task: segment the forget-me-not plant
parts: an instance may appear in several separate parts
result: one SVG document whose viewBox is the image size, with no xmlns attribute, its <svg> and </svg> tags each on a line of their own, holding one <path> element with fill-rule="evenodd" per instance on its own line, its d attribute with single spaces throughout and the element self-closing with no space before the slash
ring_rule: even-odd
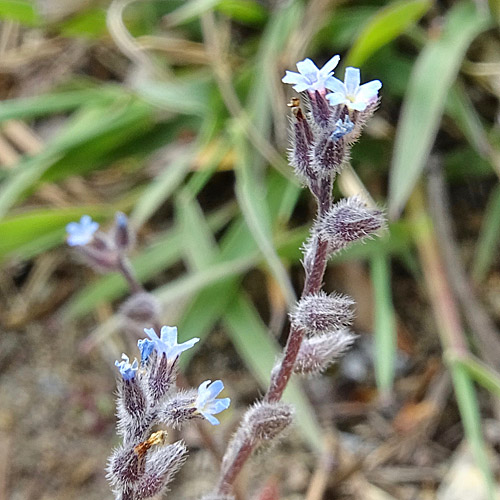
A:
<svg viewBox="0 0 500 500">
<path fill-rule="evenodd" d="M 321 373 L 349 348 L 355 337 L 349 329 L 354 317 L 354 301 L 348 296 L 322 291 L 323 279 L 329 257 L 357 242 L 370 238 L 385 225 L 383 211 L 367 205 L 358 195 L 334 203 L 332 192 L 334 180 L 349 160 L 351 147 L 359 137 L 364 125 L 378 105 L 378 92 L 382 85 L 379 79 L 360 85 L 360 69 L 347 67 L 344 83 L 332 75 L 340 59 L 336 54 L 320 69 L 309 58 L 297 63 L 297 72 L 287 71 L 282 81 L 291 84 L 300 97 L 292 99 L 290 163 L 301 181 L 309 188 L 317 202 L 317 216 L 303 247 L 304 287 L 300 298 L 290 313 L 290 330 L 287 342 L 271 373 L 269 388 L 262 399 L 246 410 L 223 456 L 219 478 L 212 492 L 205 494 L 201 500 L 233 500 L 233 484 L 245 463 L 257 447 L 282 435 L 293 421 L 294 409 L 280 400 L 293 374 L 310 376 Z M 126 353 L 115 363 L 118 368 L 117 429 L 122 441 L 109 458 L 107 472 L 116 500 L 145 500 L 163 493 L 187 457 L 187 449 L 182 439 L 167 445 L 167 431 L 158 428 L 179 428 L 192 419 L 204 419 L 213 425 L 219 425 L 218 415 L 229 407 L 231 399 L 218 397 L 225 387 L 221 380 L 206 380 L 196 389 L 178 389 L 176 385 L 180 355 L 200 341 L 197 337 L 178 344 L 177 327 L 160 326 L 160 306 L 154 296 L 145 290 L 135 276 L 127 255 L 136 239 L 125 214 L 117 213 L 113 227 L 107 232 L 98 231 L 98 225 L 85 215 L 78 223 L 67 224 L 68 244 L 76 247 L 93 267 L 100 270 L 120 272 L 129 284 L 132 294 L 119 311 L 125 323 L 148 336 L 137 341 L 141 359 L 131 362 Z"/>
</svg>

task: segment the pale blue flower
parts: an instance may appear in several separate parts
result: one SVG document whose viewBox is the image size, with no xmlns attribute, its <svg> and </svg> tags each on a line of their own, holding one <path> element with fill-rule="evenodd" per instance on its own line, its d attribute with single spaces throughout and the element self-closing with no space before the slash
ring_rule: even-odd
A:
<svg viewBox="0 0 500 500">
<path fill-rule="evenodd" d="M 352 131 L 354 127 L 354 123 L 350 119 L 349 115 L 346 115 L 344 120 L 340 119 L 336 122 L 334 130 L 331 135 L 333 139 L 337 140 L 341 138 Z"/>
<path fill-rule="evenodd" d="M 311 59 L 307 58 L 297 63 L 298 73 L 289 71 L 286 71 L 286 73 L 282 80 L 282 83 L 293 84 L 293 89 L 298 92 L 302 92 L 306 90 L 314 92 L 315 91 L 323 91 L 329 87 L 330 80 L 332 79 L 333 71 L 338 64 L 341 57 L 335 54 L 320 70 Z"/>
<path fill-rule="evenodd" d="M 71 246 L 81 246 L 85 245 L 91 241 L 95 232 L 99 229 L 99 225 L 97 222 L 93 221 L 91 217 L 87 215 L 83 215 L 80 220 L 80 222 L 72 222 L 66 225 L 67 237 L 67 243 Z"/>
<path fill-rule="evenodd" d="M 151 340 L 147 339 L 140 339 L 137 343 L 139 349 L 141 353 L 141 362 L 145 362 L 148 359 L 152 352 L 155 346 L 155 342 Z"/>
<path fill-rule="evenodd" d="M 230 403 L 230 398 L 216 399 L 217 397 L 224 388 L 223 382 L 219 380 L 212 382 L 208 380 L 199 385 L 198 394 L 194 404 L 198 412 L 213 425 L 218 425 L 220 422 L 213 415 L 220 413 L 229 407 Z"/>
<path fill-rule="evenodd" d="M 175 359 L 183 352 L 194 346 L 200 339 L 198 338 L 194 338 L 180 344 L 177 343 L 177 327 L 162 326 L 159 338 L 158 336 L 153 328 L 144 329 L 144 331 L 154 343 L 154 347 L 159 354 L 164 354 L 169 359 Z M 150 349 L 149 344 L 147 349 Z M 143 345 L 145 349 L 144 343 Z"/>
<path fill-rule="evenodd" d="M 382 83 L 378 80 L 373 80 L 360 86 L 360 69 L 352 67 L 347 67 L 345 71 L 345 83 L 334 77 L 329 78 L 327 87 L 333 92 L 326 95 L 326 97 L 332 106 L 343 104 L 347 105 L 348 108 L 353 110 L 364 111 L 368 105 L 375 103 L 378 97 L 378 90 L 382 87 Z"/>
<path fill-rule="evenodd" d="M 137 359 L 134 359 L 134 362 L 131 364 L 127 355 L 123 353 L 122 356 L 122 361 L 115 361 L 115 366 L 117 366 L 122 376 L 125 381 L 129 381 L 134 378 L 138 369 L 138 363 Z"/>
</svg>

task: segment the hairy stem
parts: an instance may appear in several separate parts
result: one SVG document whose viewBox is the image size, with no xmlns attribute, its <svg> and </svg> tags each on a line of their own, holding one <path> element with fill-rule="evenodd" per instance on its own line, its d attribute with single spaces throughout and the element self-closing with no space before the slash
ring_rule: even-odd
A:
<svg viewBox="0 0 500 500">
<path fill-rule="evenodd" d="M 280 400 L 292 374 L 295 363 L 304 335 L 304 330 L 292 326 L 284 350 L 284 355 L 279 367 L 272 376 L 270 384 L 263 401 L 275 402 Z M 305 269 L 306 277 L 301 297 L 318 292 L 322 286 L 328 258 L 328 243 L 316 237 L 313 258 Z M 217 493 L 222 495 L 230 493 L 233 483 L 246 462 L 251 455 L 255 445 L 252 439 L 246 439 L 239 447 L 237 451 L 233 453 L 233 459 L 224 469 L 221 475 L 217 489 Z M 332 179 L 323 180 L 317 197 L 318 205 L 318 217 L 330 209 L 332 201 L 331 193 Z"/>
</svg>

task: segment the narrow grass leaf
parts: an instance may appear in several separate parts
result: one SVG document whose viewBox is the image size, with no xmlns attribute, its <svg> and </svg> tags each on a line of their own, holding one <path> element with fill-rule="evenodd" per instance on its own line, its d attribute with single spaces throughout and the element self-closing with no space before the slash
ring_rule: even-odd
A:
<svg viewBox="0 0 500 500">
<path fill-rule="evenodd" d="M 179 7 L 164 18 L 169 27 L 173 27 L 192 20 L 217 6 L 220 0 L 189 0 L 191 1 L 186 1 Z"/>
<path fill-rule="evenodd" d="M 263 186 L 259 186 L 256 180 L 256 176 L 252 174 L 245 142 L 241 135 L 234 135 L 238 161 L 238 167 L 236 171 L 236 195 L 246 222 L 269 267 L 281 290 L 288 305 L 292 305 L 296 299 L 295 293 L 287 272 L 277 254 L 273 244 L 269 212 L 263 190 Z"/>
<path fill-rule="evenodd" d="M 387 254 L 378 252 L 371 258 L 371 273 L 373 285 L 375 308 L 375 376 L 377 384 L 381 397 L 388 399 L 391 395 L 395 373 L 395 367 L 397 340 L 397 336 L 395 315 L 392 301 L 390 260 Z"/>
<path fill-rule="evenodd" d="M 484 280 L 494 260 L 497 256 L 500 240 L 500 186 L 496 186 L 491 195 L 484 215 L 481 229 L 475 251 L 472 267 L 472 276 L 476 282 L 480 282 Z"/>
<path fill-rule="evenodd" d="M 18 249 L 23 247 L 33 241 L 46 236 L 55 234 L 59 235 L 60 242 L 64 241 L 65 227 L 67 223 L 77 220 L 84 214 L 90 215 L 93 219 L 98 220 L 111 216 L 113 212 L 112 207 L 106 206 L 83 206 L 67 208 L 34 210 L 16 215 L 9 216 L 0 221 L 0 233 L 2 236 L 0 239 L 0 261 L 8 256 L 17 255 Z"/>
<path fill-rule="evenodd" d="M 152 180 L 138 201 L 131 214 L 130 219 L 136 228 L 143 225 L 156 211 L 174 192 L 179 186 L 185 178 L 192 164 L 195 153 L 195 148 L 186 148 L 174 161 L 164 168 L 163 172 Z"/>
<path fill-rule="evenodd" d="M 474 385 L 467 371 L 466 367 L 452 363 L 450 367 L 456 397 L 465 433 L 466 438 L 470 445 L 477 465 L 481 471 L 486 481 L 488 492 L 488 500 L 495 500 L 496 497 L 494 493 L 495 481 L 491 470 L 486 443 L 482 431 L 482 421 Z"/>
<path fill-rule="evenodd" d="M 456 77 L 460 64 L 471 41 L 489 25 L 489 19 L 473 2 L 465 1 L 456 4 L 449 10 L 445 24 L 439 38 L 430 40 L 419 55 L 413 69 L 403 106 L 399 125 L 396 134 L 394 154 L 389 181 L 389 214 L 393 219 L 400 213 L 415 185 L 425 165 L 437 132 L 446 101 L 446 97 Z"/>
<path fill-rule="evenodd" d="M 36 9 L 36 3 L 32 1 L 22 0 L 2 0 L 0 3 L 0 19 L 7 19 L 12 21 L 16 21 L 27 26 L 36 26 L 41 23 L 41 19 L 37 10 Z"/>
<path fill-rule="evenodd" d="M 430 8 L 434 3 L 430 0 L 400 0 L 391 3 L 379 10 L 363 27 L 347 56 L 346 66 L 360 66 L 374 53 L 380 48 L 389 43 L 403 33 L 409 27 L 421 18 Z"/>
</svg>

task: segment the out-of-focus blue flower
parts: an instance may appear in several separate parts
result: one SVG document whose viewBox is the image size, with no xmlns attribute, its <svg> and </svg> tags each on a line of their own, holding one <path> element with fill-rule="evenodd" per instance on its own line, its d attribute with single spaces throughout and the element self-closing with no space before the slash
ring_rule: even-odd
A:
<svg viewBox="0 0 500 500">
<path fill-rule="evenodd" d="M 315 91 L 322 91 L 329 87 L 330 80 L 332 79 L 333 71 L 338 64 L 341 57 L 335 54 L 320 70 L 311 59 L 307 58 L 304 60 L 297 63 L 298 73 L 289 71 L 286 71 L 286 73 L 282 80 L 283 83 L 292 84 L 295 91 L 302 92 L 306 90 L 314 92 Z"/>
<path fill-rule="evenodd" d="M 136 373 L 138 369 L 138 363 L 137 359 L 134 359 L 134 362 L 131 364 L 127 355 L 123 353 L 122 356 L 122 361 L 115 361 L 115 366 L 117 366 L 124 380 L 129 381 L 134 378 Z"/>
<path fill-rule="evenodd" d="M 212 382 L 208 380 L 199 385 L 198 394 L 194 404 L 198 412 L 213 425 L 218 425 L 220 422 L 213 415 L 220 413 L 229 407 L 230 403 L 230 398 L 216 399 L 217 397 L 224 388 L 223 382 L 219 380 Z"/>
<path fill-rule="evenodd" d="M 155 342 L 151 340 L 147 339 L 140 339 L 137 344 L 139 349 L 141 353 L 141 362 L 145 362 L 148 359 L 152 352 L 155 346 Z"/>
<path fill-rule="evenodd" d="M 162 326 L 159 338 L 158 336 L 153 328 L 145 329 L 143 330 L 150 338 L 153 343 L 155 348 L 159 354 L 164 354 L 169 359 L 175 359 L 183 352 L 194 346 L 200 339 L 198 338 L 194 338 L 180 344 L 177 343 L 177 327 Z M 152 348 L 148 344 L 147 349 L 150 350 L 148 354 L 149 356 Z M 143 343 L 143 348 L 146 349 L 146 346 Z"/>
<path fill-rule="evenodd" d="M 81 246 L 85 245 L 91 241 L 95 232 L 99 229 L 99 225 L 97 222 L 93 221 L 91 217 L 87 215 L 83 215 L 80 220 L 80 222 L 72 222 L 66 225 L 67 237 L 67 243 L 71 246 Z"/>
<path fill-rule="evenodd" d="M 340 119 L 335 123 L 335 128 L 331 135 L 333 139 L 337 140 L 341 138 L 352 131 L 354 127 L 354 124 L 347 114 L 344 119 L 344 120 Z"/>
<path fill-rule="evenodd" d="M 347 67 L 345 71 L 345 83 L 334 77 L 329 78 L 327 87 L 333 92 L 326 95 L 326 97 L 332 106 L 340 104 L 345 104 L 350 109 L 361 111 L 365 110 L 367 106 L 375 102 L 378 97 L 378 90 L 382 87 L 382 83 L 378 80 L 373 80 L 360 86 L 360 69 L 352 67 Z"/>
</svg>

